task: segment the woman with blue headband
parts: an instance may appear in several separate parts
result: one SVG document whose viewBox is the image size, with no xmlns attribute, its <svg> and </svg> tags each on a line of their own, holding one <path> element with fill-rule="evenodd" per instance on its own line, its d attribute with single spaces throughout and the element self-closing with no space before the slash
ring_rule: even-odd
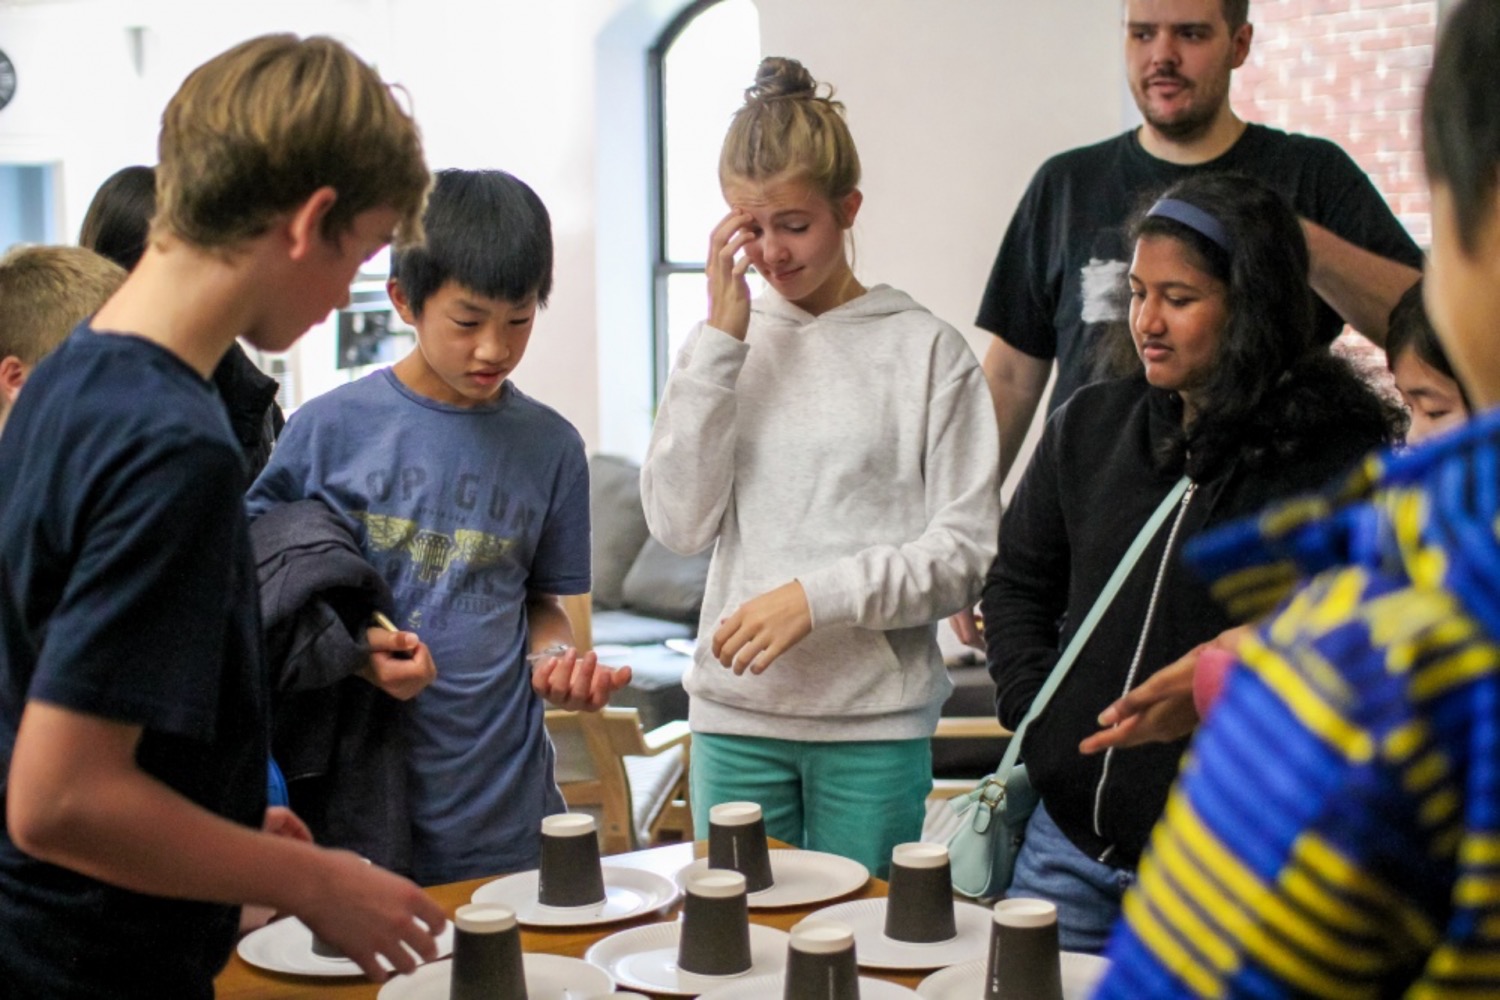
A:
<svg viewBox="0 0 1500 1000">
<path fill-rule="evenodd" d="M 1125 692 L 1207 643 L 1232 641 L 1237 623 L 1180 561 L 1183 544 L 1206 528 L 1258 510 L 1271 501 L 1320 487 L 1349 470 L 1368 451 L 1392 440 L 1402 416 L 1316 341 L 1306 245 L 1292 210 L 1278 196 L 1249 177 L 1194 176 L 1175 185 L 1137 217 L 1129 230 L 1136 250 L 1128 269 L 1130 335 L 1119 340 L 1130 373 L 1083 388 L 1052 416 L 1001 526 L 999 554 L 988 576 L 983 598 L 989 671 L 996 682 L 999 721 L 1016 729 L 1138 535 L 1146 541 L 1052 696 L 1025 733 L 1021 756 L 1041 800 L 1029 823 L 1009 894 L 1056 901 L 1064 949 L 1101 951 L 1179 764 L 1186 740 L 1086 756 L 1078 745 L 1099 729 L 1098 714 Z M 1142 530 L 1158 509 L 1165 511 L 1157 529 Z"/>
</svg>

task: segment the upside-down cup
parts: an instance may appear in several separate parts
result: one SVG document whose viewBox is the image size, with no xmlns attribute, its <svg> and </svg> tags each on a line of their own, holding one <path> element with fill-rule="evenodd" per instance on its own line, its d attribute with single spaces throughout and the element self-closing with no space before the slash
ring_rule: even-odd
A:
<svg viewBox="0 0 1500 1000">
<path fill-rule="evenodd" d="M 540 867 L 538 879 L 538 900 L 542 905 L 557 907 L 580 907 L 600 904 L 606 899 L 595 820 L 591 815 L 576 813 L 567 813 L 544 817 L 542 821 Z"/>
<path fill-rule="evenodd" d="M 853 930 L 847 925 L 839 922 L 810 919 L 796 925 L 791 929 L 783 1000 L 859 1000 L 858 971 Z"/>
<path fill-rule="evenodd" d="M 737 872 L 710 868 L 689 873 L 686 880 L 677 966 L 687 972 L 710 976 L 730 976 L 748 972 L 752 965 L 745 877 Z"/>
<path fill-rule="evenodd" d="M 999 901 L 994 908 L 986 976 L 986 1000 L 1063 1000 L 1056 905 L 1048 901 L 1026 898 L 1012 898 Z"/>
<path fill-rule="evenodd" d="M 710 825 L 708 841 L 708 867 L 738 871 L 746 877 L 747 892 L 758 892 L 773 886 L 773 876 L 762 811 L 759 804 L 752 802 L 728 802 L 713 806 L 710 810 Z"/>
<path fill-rule="evenodd" d="M 455 929 L 449 1000 L 491 1000 L 496 997 L 518 1000 L 528 1000 L 519 927 L 513 909 L 496 904 L 472 903 L 457 908 L 454 921 Z"/>
<path fill-rule="evenodd" d="M 893 849 L 884 934 L 893 940 L 923 944 L 952 940 L 957 936 L 950 861 L 946 845 L 913 842 L 898 845 Z"/>
</svg>

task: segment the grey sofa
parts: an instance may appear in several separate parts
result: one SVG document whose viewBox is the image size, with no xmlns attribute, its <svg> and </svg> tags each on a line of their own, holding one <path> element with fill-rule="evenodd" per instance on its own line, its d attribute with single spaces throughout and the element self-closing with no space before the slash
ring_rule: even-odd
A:
<svg viewBox="0 0 1500 1000">
<path fill-rule="evenodd" d="M 593 580 L 591 621 L 594 644 L 604 662 L 629 664 L 634 672 L 631 684 L 612 698 L 611 705 L 637 708 L 647 731 L 687 715 L 687 699 L 680 680 L 691 659 L 682 646 L 694 638 L 712 550 L 686 557 L 673 553 L 649 534 L 642 507 L 638 465 L 626 459 L 597 454 L 590 459 Z"/>
</svg>

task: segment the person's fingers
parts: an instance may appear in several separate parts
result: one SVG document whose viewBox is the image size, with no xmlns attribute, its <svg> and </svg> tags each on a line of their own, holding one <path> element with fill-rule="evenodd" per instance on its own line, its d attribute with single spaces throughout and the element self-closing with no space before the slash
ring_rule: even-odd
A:
<svg viewBox="0 0 1500 1000">
<path fill-rule="evenodd" d="M 732 631 L 725 634 L 720 642 L 716 633 L 716 656 L 721 665 L 728 667 L 733 667 L 737 656 L 740 650 L 750 638 L 752 634 L 748 628 L 737 625 Z M 721 629 L 721 635 L 725 630 Z"/>
<path fill-rule="evenodd" d="M 591 691 L 598 657 L 591 653 L 583 656 L 576 657 L 572 666 L 568 691 L 571 701 L 578 702 L 587 702 Z"/>
<path fill-rule="evenodd" d="M 1118 724 L 1086 737 L 1080 744 L 1080 752 L 1086 754 L 1098 753 L 1113 748 L 1121 748 L 1135 745 L 1133 741 L 1133 734 L 1138 724 L 1139 717 L 1131 717 Z"/>
</svg>

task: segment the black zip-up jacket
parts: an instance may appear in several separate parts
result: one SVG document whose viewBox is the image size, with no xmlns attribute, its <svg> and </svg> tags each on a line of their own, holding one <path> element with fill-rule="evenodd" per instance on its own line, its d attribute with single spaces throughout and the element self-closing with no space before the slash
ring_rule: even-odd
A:
<svg viewBox="0 0 1500 1000">
<path fill-rule="evenodd" d="M 1162 465 L 1160 446 L 1182 423 L 1177 397 L 1135 377 L 1086 386 L 1052 416 L 1001 525 L 998 556 L 986 579 L 982 603 L 990 673 L 997 685 L 997 717 L 1009 728 L 1018 726 L 1056 661 L 1140 529 L 1184 471 Z M 1021 755 L 1050 815 L 1080 851 L 1118 867 L 1134 867 L 1163 808 L 1186 741 L 1086 756 L 1077 750 L 1081 740 L 1098 730 L 1097 713 L 1123 694 L 1163 552 L 1176 515 L 1175 509 L 1149 544 L 1045 711 L 1030 727 Z M 1190 498 L 1164 574 L 1155 615 L 1132 687 L 1234 624 L 1180 558 L 1183 543 L 1206 528 L 1258 510 L 1272 500 L 1322 488 L 1382 440 L 1338 426 L 1295 428 L 1310 441 L 1298 459 L 1274 462 L 1254 473 L 1240 457 L 1224 463 Z"/>
<path fill-rule="evenodd" d="M 286 777 L 293 810 L 308 824 L 320 844 L 352 850 L 390 870 L 409 873 L 412 850 L 406 772 L 408 752 L 399 702 L 356 674 L 370 661 L 364 630 L 374 610 L 394 614 L 393 597 L 384 579 L 365 560 L 348 525 L 319 500 L 303 500 L 273 508 L 251 524 L 261 598 L 263 630 L 274 683 L 272 752 Z"/>
</svg>

